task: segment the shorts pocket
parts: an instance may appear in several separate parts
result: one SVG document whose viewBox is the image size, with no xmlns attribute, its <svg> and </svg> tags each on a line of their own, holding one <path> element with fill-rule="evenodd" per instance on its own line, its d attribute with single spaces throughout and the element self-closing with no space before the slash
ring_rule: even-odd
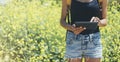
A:
<svg viewBox="0 0 120 62">
<path fill-rule="evenodd" d="M 67 31 L 66 40 L 66 42 L 68 45 L 73 44 L 74 39 L 75 41 L 75 36 L 73 32 Z"/>
<path fill-rule="evenodd" d="M 101 42 L 100 33 L 95 33 L 94 35 L 93 33 L 92 40 L 94 45 L 97 46 L 101 46 Z"/>
</svg>

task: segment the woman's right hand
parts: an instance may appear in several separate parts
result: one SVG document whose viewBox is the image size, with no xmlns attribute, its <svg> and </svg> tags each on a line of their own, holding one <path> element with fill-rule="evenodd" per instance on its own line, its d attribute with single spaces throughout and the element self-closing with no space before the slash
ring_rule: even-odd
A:
<svg viewBox="0 0 120 62">
<path fill-rule="evenodd" d="M 74 23 L 73 25 L 69 25 L 68 28 L 68 30 L 72 31 L 72 33 L 73 31 L 75 35 L 77 35 L 81 33 L 82 31 L 86 30 L 86 28 L 81 26 L 80 27 L 76 27 Z"/>
</svg>

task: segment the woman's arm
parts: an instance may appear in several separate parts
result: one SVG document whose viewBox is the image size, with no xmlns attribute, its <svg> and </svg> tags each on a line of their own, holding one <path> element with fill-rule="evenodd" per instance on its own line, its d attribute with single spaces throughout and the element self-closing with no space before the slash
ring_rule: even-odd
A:
<svg viewBox="0 0 120 62">
<path fill-rule="evenodd" d="M 103 27 L 107 25 L 107 8 L 108 0 L 100 0 L 101 5 L 102 9 L 102 18 L 104 19 L 100 20 L 100 22 L 98 24 L 98 26 Z"/>
<path fill-rule="evenodd" d="M 73 31 L 75 35 L 76 33 L 76 35 L 80 33 L 86 29 L 87 28 L 81 27 L 75 27 L 73 24 L 73 26 L 67 23 L 66 22 L 66 17 L 68 12 L 67 11 L 68 7 L 67 6 L 67 0 L 62 0 L 62 9 L 60 22 L 61 26 L 68 30 L 72 31 L 72 33 Z"/>
<path fill-rule="evenodd" d="M 74 31 L 73 30 L 72 28 L 74 27 L 70 25 L 71 24 L 66 23 L 66 17 L 68 12 L 67 11 L 68 7 L 67 6 L 67 0 L 62 0 L 62 9 L 60 22 L 61 26 L 68 30 Z"/>
</svg>

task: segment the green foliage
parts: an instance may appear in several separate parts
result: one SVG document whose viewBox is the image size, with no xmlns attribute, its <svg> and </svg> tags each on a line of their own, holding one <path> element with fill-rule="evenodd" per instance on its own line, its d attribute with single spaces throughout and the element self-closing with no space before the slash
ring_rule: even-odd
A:
<svg viewBox="0 0 120 62">
<path fill-rule="evenodd" d="M 0 6 L 0 62 L 66 62 L 65 58 L 64 60 L 65 44 L 65 29 L 62 28 L 59 23 L 61 11 L 61 6 L 60 2 L 58 0 L 54 1 L 50 0 L 16 0 L 4 6 Z M 120 50 L 120 42 L 119 44 L 120 38 L 120 20 L 120 9 L 119 11 L 120 5 L 115 2 L 113 2 L 108 9 L 108 24 L 105 28 L 101 28 L 102 39 L 103 47 L 103 62 L 119 62 L 120 60 Z M 58 3 L 59 2 L 59 5 Z"/>
<path fill-rule="evenodd" d="M 106 27 L 102 29 L 101 30 L 102 34 L 103 48 L 103 62 L 119 62 L 120 61 L 119 57 L 120 59 L 120 42 L 119 44 L 120 40 L 120 34 L 119 36 L 120 32 L 120 19 L 119 15 L 120 17 L 120 12 L 119 7 L 120 9 L 120 4 L 119 4 L 116 2 L 112 2 L 108 8 L 108 23 L 107 27 Z"/>
</svg>

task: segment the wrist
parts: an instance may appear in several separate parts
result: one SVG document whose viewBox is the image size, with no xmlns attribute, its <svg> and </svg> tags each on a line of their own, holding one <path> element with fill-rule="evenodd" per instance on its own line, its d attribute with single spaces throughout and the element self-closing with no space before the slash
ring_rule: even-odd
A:
<svg viewBox="0 0 120 62">
<path fill-rule="evenodd" d="M 98 24 L 99 27 L 103 27 L 107 25 L 106 19 L 103 19 L 99 21 Z"/>
<path fill-rule="evenodd" d="M 72 31 L 73 26 L 69 24 L 67 24 L 66 27 L 66 29 Z"/>
</svg>

